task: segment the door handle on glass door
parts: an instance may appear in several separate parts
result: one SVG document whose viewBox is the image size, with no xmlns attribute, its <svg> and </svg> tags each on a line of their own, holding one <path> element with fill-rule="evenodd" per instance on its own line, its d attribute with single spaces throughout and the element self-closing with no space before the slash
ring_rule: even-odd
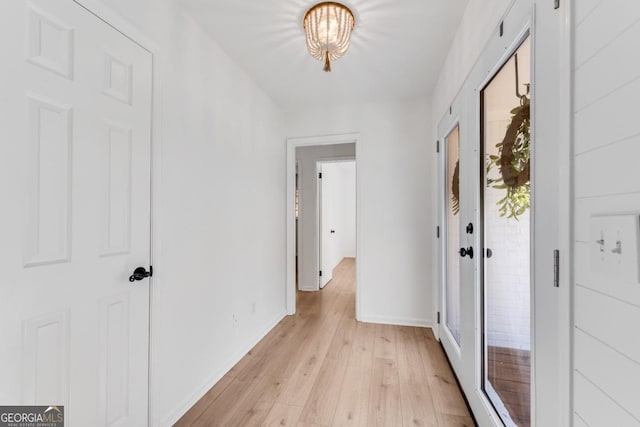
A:
<svg viewBox="0 0 640 427">
<path fill-rule="evenodd" d="M 144 278 L 151 277 L 153 270 L 151 266 L 149 271 L 148 271 L 143 267 L 137 267 L 129 278 L 130 283 L 131 282 L 143 280 Z"/>
<path fill-rule="evenodd" d="M 460 256 L 463 257 L 467 256 L 468 255 L 470 259 L 473 259 L 473 248 L 471 247 L 467 247 L 469 248 L 461 248 L 459 251 Z"/>
</svg>

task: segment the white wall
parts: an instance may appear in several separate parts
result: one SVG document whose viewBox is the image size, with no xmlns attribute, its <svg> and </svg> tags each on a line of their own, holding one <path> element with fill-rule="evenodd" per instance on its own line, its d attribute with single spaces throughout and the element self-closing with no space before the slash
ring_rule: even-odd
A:
<svg viewBox="0 0 640 427">
<path fill-rule="evenodd" d="M 359 244 L 358 250 L 361 320 L 365 321 L 422 325 L 432 325 L 432 271 L 436 268 L 432 242 L 435 237 L 435 199 L 429 190 L 435 176 L 431 172 L 436 166 L 435 159 L 428 153 L 433 144 L 430 103 L 428 98 L 390 103 L 350 105 L 313 109 L 286 114 L 286 132 L 288 137 L 313 136 L 359 132 L 361 137 L 357 147 L 358 187 Z"/>
<path fill-rule="evenodd" d="M 341 198 L 340 202 L 341 210 L 341 226 L 340 241 L 342 257 L 347 257 L 356 258 L 356 162 L 342 162 L 337 164 L 337 168 L 340 174 L 339 183 L 340 181 Z"/>
<path fill-rule="evenodd" d="M 628 280 L 596 271 L 597 261 L 591 255 L 592 250 L 599 253 L 595 242 L 598 238 L 589 232 L 592 215 L 640 212 L 640 169 L 637 164 L 640 153 L 640 125 L 636 101 L 640 96 L 640 58 L 637 54 L 640 35 L 640 3 L 635 0 L 600 2 L 575 0 L 574 30 L 575 38 L 573 76 L 575 84 L 573 102 L 575 170 L 574 183 L 575 204 L 574 219 L 575 228 L 574 257 L 575 278 L 574 297 L 574 426 L 640 425 L 640 340 L 637 333 L 640 320 L 640 284 L 635 280 Z M 624 257 L 635 243 L 633 234 L 622 235 Z M 605 242 L 608 253 L 614 242 Z"/>
<path fill-rule="evenodd" d="M 282 115 L 277 107 L 192 19 L 167 0 L 104 0 L 113 8 L 150 36 L 160 47 L 158 68 L 161 85 L 161 144 L 153 148 L 160 151 L 161 163 L 156 177 L 154 277 L 152 285 L 152 418 L 154 425 L 169 426 L 206 392 L 285 312 L 285 150 Z"/>
<path fill-rule="evenodd" d="M 317 240 L 317 229 L 316 214 L 318 210 L 317 205 L 317 188 L 316 163 L 321 160 L 340 159 L 355 159 L 355 143 L 304 147 L 296 147 L 296 158 L 299 162 L 299 209 L 298 232 L 298 249 L 299 289 L 309 291 L 318 290 L 318 278 L 317 264 L 319 244 Z"/>
</svg>

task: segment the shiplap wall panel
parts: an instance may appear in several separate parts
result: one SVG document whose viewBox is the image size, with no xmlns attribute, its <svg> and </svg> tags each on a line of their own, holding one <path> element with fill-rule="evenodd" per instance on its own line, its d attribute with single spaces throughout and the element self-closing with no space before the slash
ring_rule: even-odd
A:
<svg viewBox="0 0 640 427">
<path fill-rule="evenodd" d="M 575 370 L 593 383 L 607 395 L 640 421 L 640 386 L 640 364 L 623 355 L 611 347 L 582 331 L 578 329 L 575 332 L 574 344 L 575 352 Z"/>
<path fill-rule="evenodd" d="M 577 415 L 575 415 L 574 418 L 574 422 L 573 426 L 576 427 L 589 427 L 582 418 L 581 418 Z"/>
<path fill-rule="evenodd" d="M 578 155 L 589 151 L 604 147 L 609 144 L 619 142 L 627 138 L 638 135 L 638 108 L 619 108 L 628 102 L 629 97 L 640 99 L 640 78 L 615 91 L 600 101 L 583 108 L 575 114 L 575 139 L 580 142 Z M 609 117 L 608 126 L 591 126 L 590 124 L 599 122 L 603 116 L 607 115 L 611 110 L 618 113 Z M 640 33 L 635 41 L 636 45 L 640 39 Z"/>
<path fill-rule="evenodd" d="M 638 210 L 638 196 L 634 193 L 622 195 L 610 195 L 594 198 L 581 198 L 576 200 L 575 210 L 578 215 L 576 215 L 575 230 L 575 240 L 581 242 L 588 242 L 590 239 L 590 217 L 593 215 L 600 215 L 612 212 L 610 206 L 615 205 L 619 213 L 629 213 L 636 212 L 640 214 L 640 210 Z"/>
<path fill-rule="evenodd" d="M 575 233 L 574 254 L 575 289 L 573 302 L 575 315 L 574 342 L 574 425 L 579 427 L 640 426 L 640 342 L 637 335 L 637 327 L 640 323 L 640 285 L 593 272 L 591 257 L 592 242 L 590 224 L 593 215 L 629 213 L 640 213 L 640 110 L 637 105 L 640 94 L 640 57 L 637 53 L 640 39 L 640 0 L 575 0 L 574 5 L 574 111 L 574 190 L 575 198 L 574 229 Z"/>
<path fill-rule="evenodd" d="M 575 250 L 576 262 L 580 267 L 576 269 L 575 276 L 575 280 L 578 286 L 583 286 L 594 290 L 606 296 L 610 296 L 627 302 L 636 306 L 640 305 L 640 285 L 622 281 L 616 278 L 604 277 L 595 274 L 591 271 L 589 242 L 576 242 Z M 636 317 L 636 324 L 640 323 L 640 319 Z M 576 311 L 580 308 L 576 306 Z M 635 316 L 640 316 L 637 312 Z"/>
<path fill-rule="evenodd" d="M 603 0 L 580 0 L 575 2 L 574 1 L 575 19 L 576 25 L 580 25 L 596 8 Z"/>
<path fill-rule="evenodd" d="M 575 163 L 576 175 L 581 178 L 575 182 L 575 191 L 576 197 L 590 197 L 614 194 L 622 194 L 638 191 L 638 186 L 640 182 L 640 169 L 637 155 L 633 155 L 640 147 L 640 135 L 630 139 L 626 139 L 618 143 L 595 150 L 576 156 Z M 640 116 L 640 107 L 638 111 Z"/>
<path fill-rule="evenodd" d="M 596 338 L 615 349 L 640 365 L 640 340 L 635 338 L 638 330 L 637 319 L 637 312 L 640 307 L 612 297 L 605 297 L 600 293 L 578 285 L 575 292 L 576 306 L 575 322 L 576 328 L 587 331 Z"/>
<path fill-rule="evenodd" d="M 587 84 L 590 90 L 576 92 L 575 105 L 576 110 L 579 111 L 604 97 L 614 95 L 618 90 L 632 97 L 633 95 L 626 86 L 638 78 L 637 69 L 628 66 L 629 62 L 633 63 L 633 56 L 637 53 L 638 40 L 640 36 L 640 22 L 637 22 L 618 37 L 577 68 L 576 77 L 576 87 L 582 87 Z M 598 29 L 592 29 L 597 35 Z"/>
<path fill-rule="evenodd" d="M 599 3 L 596 7 L 576 28 L 576 39 L 580 41 L 575 46 L 575 63 L 578 67 L 593 57 L 599 54 L 599 51 L 619 37 L 631 26 L 637 22 L 637 18 L 640 14 L 640 3 L 636 0 L 606 0 Z M 584 0 L 578 0 L 573 3 L 579 3 Z"/>
<path fill-rule="evenodd" d="M 575 394 L 576 400 L 574 422 L 574 427 L 582 425 L 586 425 L 590 427 L 637 427 L 638 421 L 629 413 L 582 375 L 578 374 L 575 377 Z M 576 422 L 579 419 L 582 423 Z"/>
</svg>

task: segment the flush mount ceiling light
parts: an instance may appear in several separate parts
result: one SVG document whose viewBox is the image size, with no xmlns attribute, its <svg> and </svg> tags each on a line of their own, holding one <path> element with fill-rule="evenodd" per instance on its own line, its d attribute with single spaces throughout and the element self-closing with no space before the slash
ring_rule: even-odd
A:
<svg viewBox="0 0 640 427">
<path fill-rule="evenodd" d="M 354 16 L 350 9 L 340 3 L 332 2 L 324 2 L 315 5 L 307 11 L 303 19 L 303 25 L 306 35 L 306 42 L 309 53 L 316 59 L 325 61 L 324 71 L 329 72 L 331 68 L 330 62 L 343 56 L 348 49 L 350 44 L 350 36 L 355 24 Z"/>
</svg>

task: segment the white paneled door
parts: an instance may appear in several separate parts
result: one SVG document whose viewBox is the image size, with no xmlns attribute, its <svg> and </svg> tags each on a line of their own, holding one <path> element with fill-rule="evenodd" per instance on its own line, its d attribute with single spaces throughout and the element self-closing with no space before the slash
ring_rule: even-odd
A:
<svg viewBox="0 0 640 427">
<path fill-rule="evenodd" d="M 335 227 L 335 195 L 331 192 L 335 186 L 335 175 L 330 163 L 322 163 L 317 163 L 318 177 L 318 196 L 319 204 L 318 220 L 319 250 L 319 263 L 321 274 L 319 278 L 319 287 L 322 288 L 332 279 L 332 271 L 336 264 L 336 254 L 338 251 L 335 235 L 335 230 L 331 227 Z"/>
<path fill-rule="evenodd" d="M 0 404 L 65 405 L 68 426 L 147 425 L 148 390 L 149 279 L 129 282 L 135 267 L 150 268 L 150 166 L 151 54 L 71 0 L 13 0 L 0 2 L 0 58 L 2 65 L 0 108 L 0 186 L 2 193 L 0 267 Z"/>
</svg>

